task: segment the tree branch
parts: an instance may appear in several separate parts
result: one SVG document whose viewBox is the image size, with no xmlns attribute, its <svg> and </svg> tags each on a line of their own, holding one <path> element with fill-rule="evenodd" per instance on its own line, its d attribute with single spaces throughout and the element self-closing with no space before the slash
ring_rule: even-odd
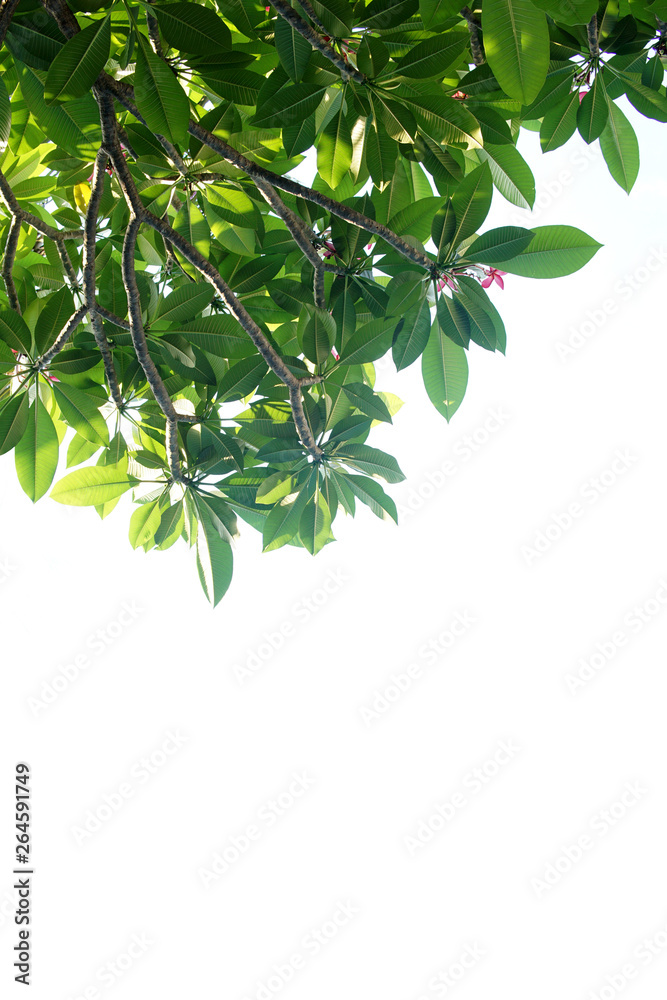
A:
<svg viewBox="0 0 667 1000">
<path fill-rule="evenodd" d="M 50 349 L 41 356 L 38 361 L 37 366 L 40 371 L 46 369 L 55 356 L 61 351 L 74 332 L 74 331 L 88 311 L 85 304 L 74 312 Z"/>
<path fill-rule="evenodd" d="M 0 47 L 2 47 L 14 13 L 20 0 L 5 0 L 0 9 Z"/>
<path fill-rule="evenodd" d="M 595 59 L 599 59 L 600 55 L 598 36 L 597 14 L 596 16 L 595 13 L 587 25 L 587 31 L 588 43 L 591 56 Z"/>
<path fill-rule="evenodd" d="M 20 232 L 21 221 L 17 215 L 13 215 L 5 247 L 2 271 L 2 276 L 8 296 L 10 307 L 20 314 L 21 310 L 15 285 L 13 278 L 13 267 L 17 249 Z"/>
<path fill-rule="evenodd" d="M 99 208 L 103 191 L 104 173 L 108 157 L 104 151 L 100 150 L 96 157 L 93 174 L 91 194 L 86 214 L 83 249 L 83 271 L 84 303 L 89 313 L 96 343 L 101 355 L 111 395 L 118 409 L 122 409 L 124 404 L 120 390 L 107 337 L 104 331 L 95 296 L 95 270 L 96 258 L 95 249 Z"/>
<path fill-rule="evenodd" d="M 319 33 L 300 17 L 298 13 L 284 0 L 270 0 L 272 5 L 280 16 L 296 31 L 309 42 L 311 46 L 332 62 L 340 72 L 343 83 L 352 80 L 362 85 L 367 85 L 367 77 L 348 63 Z"/>
<path fill-rule="evenodd" d="M 477 18 L 473 12 L 469 7 L 464 6 L 460 12 L 464 19 L 466 20 L 470 35 L 470 44 L 471 52 L 476 66 L 482 65 L 485 61 L 485 55 L 479 31 L 480 26 Z"/>
</svg>

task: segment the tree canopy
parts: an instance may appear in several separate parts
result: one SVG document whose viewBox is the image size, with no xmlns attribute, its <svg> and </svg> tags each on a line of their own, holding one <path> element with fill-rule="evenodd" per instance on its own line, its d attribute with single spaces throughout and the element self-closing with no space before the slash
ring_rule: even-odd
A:
<svg viewBox="0 0 667 1000">
<path fill-rule="evenodd" d="M 629 193 L 639 170 L 638 139 L 617 101 L 623 94 L 640 114 L 667 123 L 664 71 L 667 0 L 484 0 L 462 10 L 454 0 L 208 0 L 202 3 L 129 0 L 4 0 L 0 5 L 0 184 L 4 293 L 0 291 L 0 454 L 14 450 L 18 481 L 33 502 L 48 493 L 60 503 L 93 507 L 105 518 L 128 492 L 136 503 L 128 531 L 133 548 L 166 550 L 181 537 L 195 549 L 199 578 L 210 601 L 217 604 L 229 586 L 238 517 L 262 533 L 265 552 L 293 543 L 315 554 L 333 538 L 332 522 L 361 502 L 382 518 L 396 518 L 396 506 L 377 480 L 395 484 L 404 478 L 395 458 L 367 443 L 377 422 L 391 422 L 402 401 L 375 389 L 374 362 L 389 354 L 398 371 L 419 362 L 428 398 L 448 422 L 461 404 L 467 386 L 469 348 L 505 352 L 506 330 L 487 290 L 507 273 L 535 279 L 565 276 L 584 266 L 600 247 L 594 238 L 568 225 L 484 228 L 494 193 L 525 209 L 535 202 L 534 176 L 516 146 L 522 128 L 537 131 L 545 154 L 578 135 L 599 145 L 613 179 Z M 312 164 L 311 187 L 291 176 L 303 159 Z M 62 445 L 70 471 L 54 483 Z"/>
</svg>

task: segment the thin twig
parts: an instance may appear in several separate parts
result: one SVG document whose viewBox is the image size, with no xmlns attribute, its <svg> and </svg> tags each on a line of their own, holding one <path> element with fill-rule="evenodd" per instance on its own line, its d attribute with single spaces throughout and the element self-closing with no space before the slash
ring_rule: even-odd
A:
<svg viewBox="0 0 667 1000">
<path fill-rule="evenodd" d="M 2 271 L 2 276 L 6 289 L 10 307 L 20 314 L 21 310 L 13 277 L 13 267 L 20 235 L 20 231 L 21 221 L 18 215 L 13 215 L 5 247 Z"/>
<path fill-rule="evenodd" d="M 61 351 L 74 332 L 76 328 L 88 311 L 85 305 L 80 307 L 74 312 L 56 339 L 52 347 L 39 358 L 37 365 L 38 369 L 42 370 L 46 369 L 55 356 Z"/>
</svg>

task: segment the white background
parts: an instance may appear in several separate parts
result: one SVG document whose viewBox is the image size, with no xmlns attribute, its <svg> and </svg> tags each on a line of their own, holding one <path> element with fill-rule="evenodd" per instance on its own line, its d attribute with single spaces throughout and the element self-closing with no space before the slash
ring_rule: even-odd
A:
<svg viewBox="0 0 667 1000">
<path fill-rule="evenodd" d="M 542 282 L 507 276 L 505 292 L 491 291 L 509 329 L 507 358 L 473 349 L 468 396 L 449 427 L 424 398 L 418 364 L 399 376 L 380 364 L 378 385 L 407 400 L 391 427 L 377 429 L 371 442 L 396 455 L 408 479 L 390 491 L 403 511 L 399 529 L 367 512 L 334 522 L 338 540 L 315 559 L 291 547 L 262 557 L 260 535 L 244 525 L 231 590 L 215 612 L 204 602 L 192 555 L 182 543 L 165 553 L 132 552 L 127 540 L 127 513 L 120 508 L 102 524 L 93 510 L 68 509 L 45 498 L 34 510 L 18 488 L 11 455 L 0 460 L 3 651 L 1 736 L 3 768 L 0 885 L 0 979 L 13 980 L 12 805 L 14 763 L 26 759 L 33 770 L 33 996 L 39 1000 L 203 997 L 224 1000 L 350 1000 L 487 999 L 653 1000 L 666 995 L 667 951 L 664 637 L 667 618 L 666 341 L 665 130 L 630 112 L 643 149 L 640 177 L 630 199 L 612 181 L 595 145 L 590 151 L 578 140 L 544 158 L 532 133 L 522 147 L 537 177 L 538 201 L 531 217 L 497 198 L 489 225 L 570 223 L 605 243 L 590 265 L 572 277 Z M 597 651 L 585 684 L 571 681 Z M 456 616 L 469 623 L 458 638 L 448 632 Z M 581 345 L 564 357 L 558 347 L 572 338 Z M 424 655 L 429 642 L 440 642 L 441 655 Z M 308 786 L 297 798 L 294 773 Z"/>
</svg>

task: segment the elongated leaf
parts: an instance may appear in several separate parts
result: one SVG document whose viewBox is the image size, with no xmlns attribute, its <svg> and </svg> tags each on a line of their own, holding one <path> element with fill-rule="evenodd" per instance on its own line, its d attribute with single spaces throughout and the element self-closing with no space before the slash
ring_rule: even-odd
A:
<svg viewBox="0 0 667 1000">
<path fill-rule="evenodd" d="M 14 351 L 20 354 L 30 355 L 32 351 L 32 335 L 27 325 L 21 316 L 13 310 L 0 310 L 0 339 Z"/>
<path fill-rule="evenodd" d="M 218 388 L 220 400 L 240 399 L 244 397 L 257 387 L 268 370 L 268 366 L 262 358 L 256 355 L 244 359 L 231 366 L 220 382 Z"/>
<path fill-rule="evenodd" d="M 30 407 L 26 429 L 15 448 L 15 460 L 16 470 L 20 485 L 29 498 L 35 502 L 45 494 L 51 485 L 58 464 L 59 444 L 57 432 L 48 412 L 38 396 Z"/>
<path fill-rule="evenodd" d="M 535 200 L 535 182 L 532 172 L 523 157 L 513 145 L 495 145 L 488 143 L 484 148 L 477 151 L 478 158 L 487 163 L 491 171 L 494 186 L 506 200 L 522 208 L 532 208 Z"/>
<path fill-rule="evenodd" d="M 162 135 L 173 143 L 179 144 L 185 141 L 189 120 L 189 103 L 186 95 L 170 67 L 151 50 L 145 42 L 138 47 L 135 77 L 135 97 L 137 105 L 148 126 L 152 131 Z"/>
<path fill-rule="evenodd" d="M 528 0 L 484 0 L 482 11 L 482 25 L 486 58 L 500 86 L 508 96 L 528 105 L 536 98 L 545 80 L 549 62 L 549 38 L 546 16 Z"/>
<path fill-rule="evenodd" d="M 384 520 L 390 518 L 398 524 L 398 516 L 395 502 L 384 491 L 380 484 L 376 480 L 363 476 L 346 474 L 345 476 L 338 475 L 335 481 L 338 489 L 340 482 L 351 490 L 353 494 L 371 509 L 375 515 Z"/>
<path fill-rule="evenodd" d="M 319 174 L 331 188 L 336 188 L 347 173 L 352 163 L 352 140 L 350 128 L 347 118 L 341 105 L 340 110 L 332 117 L 319 137 L 317 149 L 317 166 Z"/>
<path fill-rule="evenodd" d="M 299 522 L 299 537 L 305 547 L 312 555 L 316 555 L 323 547 L 330 538 L 331 528 L 331 514 L 328 505 L 322 492 L 317 491 L 315 496 L 304 509 Z"/>
<path fill-rule="evenodd" d="M 429 341 L 422 356 L 422 374 L 427 394 L 435 407 L 449 422 L 460 405 L 465 394 L 468 377 L 468 366 L 465 350 L 443 335 L 437 320 L 432 327 Z"/>
<path fill-rule="evenodd" d="M 429 338 L 431 322 L 430 317 L 430 308 L 428 303 L 426 299 L 411 308 L 401 319 L 395 329 L 393 337 L 392 355 L 397 371 L 404 369 L 413 363 L 422 353 L 425 348 Z"/>
<path fill-rule="evenodd" d="M 391 346 L 392 338 L 392 328 L 385 318 L 373 320 L 358 329 L 347 342 L 341 356 L 341 362 L 348 364 L 363 364 L 374 361 L 385 355 Z"/>
<path fill-rule="evenodd" d="M 58 101 L 80 97 L 87 93 L 103 69 L 109 57 L 111 36 L 110 18 L 106 17 L 85 28 L 68 40 L 52 63 L 47 76 L 44 91 L 44 99 L 48 105 Z"/>
<path fill-rule="evenodd" d="M 303 351 L 306 357 L 315 364 L 324 364 L 329 358 L 336 332 L 335 323 L 331 315 L 324 310 L 317 309 L 306 324 L 303 336 Z"/>
<path fill-rule="evenodd" d="M 275 27 L 275 44 L 281 64 L 289 76 L 294 82 L 298 82 L 302 79 L 310 60 L 312 49 L 308 41 L 293 28 L 282 18 L 278 16 Z"/>
<path fill-rule="evenodd" d="M 465 253 L 466 259 L 490 264 L 516 256 L 524 251 L 528 247 L 534 236 L 533 232 L 524 228 L 509 226 L 505 226 L 497 229 L 490 230 L 477 238 L 468 248 Z"/>
<path fill-rule="evenodd" d="M 540 129 L 540 143 L 543 152 L 548 152 L 560 147 L 569 140 L 576 130 L 579 105 L 579 94 L 575 91 L 569 97 L 564 105 L 560 105 L 545 114 Z"/>
<path fill-rule="evenodd" d="M 636 135 L 629 121 L 615 103 L 609 102 L 609 118 L 605 127 L 600 136 L 600 147 L 612 177 L 628 194 L 631 190 L 638 175 L 640 160 L 639 148 Z"/>
<path fill-rule="evenodd" d="M 208 599 L 214 607 L 218 604 L 229 588 L 233 573 L 233 556 L 231 545 L 221 538 L 210 517 L 200 509 L 199 514 L 199 529 L 197 533 L 196 548 L 196 556 L 198 572 L 201 584 Z"/>
<path fill-rule="evenodd" d="M 65 420 L 84 438 L 94 444 L 106 445 L 109 440 L 107 424 L 98 408 L 99 402 L 81 390 L 65 383 L 53 383 L 53 391 L 60 410 Z"/>
<path fill-rule="evenodd" d="M 433 76 L 444 75 L 445 71 L 455 63 L 468 45 L 470 37 L 468 31 L 455 29 L 428 39 L 412 47 L 408 53 L 398 60 L 395 68 L 395 72 L 405 77 L 426 78 Z"/>
<path fill-rule="evenodd" d="M 0 153 L 4 152 L 10 136 L 12 124 L 12 118 L 8 93 L 4 81 L 0 80 Z"/>
<path fill-rule="evenodd" d="M 599 137 L 607 123 L 609 112 L 607 96 L 605 90 L 602 73 L 598 73 L 595 78 L 592 87 L 584 96 L 577 113 L 577 126 L 580 134 L 586 143 L 589 144 Z"/>
<path fill-rule="evenodd" d="M 289 501 L 284 500 L 275 505 L 269 513 L 264 524 L 263 533 L 263 551 L 266 552 L 275 550 L 290 542 L 298 532 L 301 516 L 313 492 L 303 486 L 296 499 Z"/>
<path fill-rule="evenodd" d="M 492 193 L 492 183 L 491 172 L 485 163 L 468 174 L 457 188 L 452 198 L 452 206 L 455 217 L 455 225 L 451 242 L 455 247 L 477 231 L 484 221 L 491 207 Z"/>
<path fill-rule="evenodd" d="M 261 112 L 252 119 L 252 127 L 259 128 L 283 127 L 300 123 L 314 111 L 320 103 L 324 94 L 324 88 L 316 84 L 308 83 L 298 83 L 291 86 L 285 86 L 263 105 Z"/>
<path fill-rule="evenodd" d="M 163 35 L 170 45 L 185 52 L 201 55 L 209 55 L 216 46 L 222 49 L 228 49 L 231 44 L 231 33 L 222 19 L 212 10 L 199 4 L 187 2 L 156 4 L 153 9 Z"/>
<path fill-rule="evenodd" d="M 346 443 L 336 451 L 336 458 L 350 465 L 371 476 L 379 476 L 389 483 L 398 483 L 404 480 L 405 476 L 400 469 L 395 458 L 378 449 L 369 446 L 365 444 Z"/>
<path fill-rule="evenodd" d="M 51 498 L 63 504 L 78 506 L 97 506 L 116 499 L 133 487 L 136 481 L 122 470 L 122 466 L 103 465 L 80 469 L 68 474 L 55 485 L 50 494 Z"/>
<path fill-rule="evenodd" d="M 155 319 L 173 324 L 181 324 L 193 319 L 209 304 L 214 294 L 214 288 L 209 283 L 203 283 L 185 285 L 173 290 L 167 297 L 163 299 L 158 308 Z"/>
<path fill-rule="evenodd" d="M 536 278 L 554 278 L 570 274 L 580 269 L 590 260 L 602 245 L 575 227 L 558 225 L 533 228 L 534 239 L 523 253 L 515 258 L 497 262 L 500 268 L 511 273 Z"/>
<path fill-rule="evenodd" d="M 29 400 L 27 391 L 13 396 L 3 404 L 0 410 L 0 454 L 4 454 L 10 451 L 22 437 L 27 427 L 29 415 Z"/>
<path fill-rule="evenodd" d="M 130 520 L 129 533 L 129 538 L 132 548 L 136 549 L 143 546 L 152 540 L 161 521 L 161 511 L 159 507 L 159 499 L 152 502 L 140 505 L 133 513 Z"/>
<path fill-rule="evenodd" d="M 370 387 L 362 383 L 349 382 L 342 385 L 343 391 L 353 405 L 367 415 L 378 420 L 391 422 L 391 417 L 385 404 Z M 331 383 L 334 383 L 334 379 L 330 379 Z"/>
</svg>

